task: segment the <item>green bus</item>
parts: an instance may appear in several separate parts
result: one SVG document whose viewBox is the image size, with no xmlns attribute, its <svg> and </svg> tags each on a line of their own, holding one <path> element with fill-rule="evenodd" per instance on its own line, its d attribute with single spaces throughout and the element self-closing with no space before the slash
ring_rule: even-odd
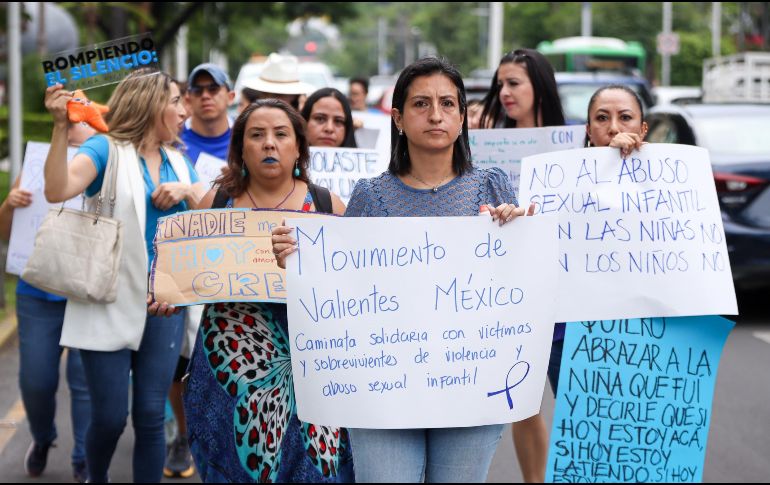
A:
<svg viewBox="0 0 770 485">
<path fill-rule="evenodd" d="M 639 42 L 631 41 L 627 42 L 617 38 L 597 37 L 568 37 L 539 43 L 536 49 L 547 57 L 556 72 L 575 72 L 612 71 L 644 75 L 646 60 L 646 52 Z"/>
</svg>

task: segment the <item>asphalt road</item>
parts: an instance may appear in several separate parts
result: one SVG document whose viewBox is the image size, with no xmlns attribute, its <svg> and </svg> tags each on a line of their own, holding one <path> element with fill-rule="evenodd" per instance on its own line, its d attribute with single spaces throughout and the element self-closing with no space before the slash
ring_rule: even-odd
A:
<svg viewBox="0 0 770 485">
<path fill-rule="evenodd" d="M 758 293 L 741 299 L 741 315 L 726 345 L 719 370 L 704 475 L 704 482 L 770 482 L 770 331 L 770 302 L 765 294 Z M 18 360 L 17 342 L 14 336 L 0 350 L 0 482 L 72 482 L 69 456 L 71 444 L 71 430 L 68 417 L 69 410 L 67 389 L 62 380 L 58 398 L 57 423 L 59 430 L 58 446 L 50 451 L 48 468 L 41 479 L 30 479 L 24 473 L 23 458 L 31 439 L 20 400 L 17 382 Z M 488 478 L 488 482 L 521 482 L 521 476 L 514 452 L 508 427 L 495 456 Z M 132 480 L 131 463 L 133 432 L 129 424 L 120 440 L 111 469 L 112 482 L 128 482 Z M 554 403 L 549 389 L 543 397 L 543 413 L 550 428 Z M 186 480 L 163 480 L 167 482 L 199 482 L 197 476 Z"/>
</svg>

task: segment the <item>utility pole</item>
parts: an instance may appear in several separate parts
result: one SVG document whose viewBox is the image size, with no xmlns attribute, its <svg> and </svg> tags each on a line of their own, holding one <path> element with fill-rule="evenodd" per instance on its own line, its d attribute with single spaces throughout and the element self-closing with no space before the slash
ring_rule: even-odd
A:
<svg viewBox="0 0 770 485">
<path fill-rule="evenodd" d="M 712 57 L 719 57 L 721 54 L 721 2 L 712 2 L 712 29 L 711 27 L 712 35 Z"/>
<path fill-rule="evenodd" d="M 186 80 L 189 72 L 188 63 L 188 27 L 186 24 L 181 26 L 177 34 L 175 45 L 176 43 L 175 56 L 175 77 L 179 80 Z"/>
<path fill-rule="evenodd" d="M 388 25 L 386 19 L 382 17 L 378 19 L 378 75 L 390 75 L 390 70 L 388 69 L 387 52 L 387 34 Z"/>
<path fill-rule="evenodd" d="M 45 2 L 40 2 L 38 5 L 38 19 L 37 46 L 37 50 L 38 54 L 42 57 L 47 53 L 47 44 L 45 14 Z"/>
<path fill-rule="evenodd" d="M 671 56 L 668 52 L 661 53 L 662 63 L 661 86 L 670 86 L 671 66 Z M 663 34 L 668 37 L 672 32 L 672 2 L 663 2 Z"/>
<path fill-rule="evenodd" d="M 7 2 L 8 48 L 8 78 L 9 82 L 8 97 L 9 140 L 11 176 L 10 178 L 11 184 L 20 173 L 22 154 L 22 94 L 21 45 L 21 3 L 13 2 Z"/>
<path fill-rule="evenodd" d="M 502 56 L 503 32 L 503 2 L 490 2 L 489 7 L 489 38 L 488 65 L 490 70 L 494 70 L 497 68 L 499 61 Z"/>
<path fill-rule="evenodd" d="M 582 2 L 581 11 L 581 37 L 588 37 L 592 36 L 592 2 Z"/>
</svg>

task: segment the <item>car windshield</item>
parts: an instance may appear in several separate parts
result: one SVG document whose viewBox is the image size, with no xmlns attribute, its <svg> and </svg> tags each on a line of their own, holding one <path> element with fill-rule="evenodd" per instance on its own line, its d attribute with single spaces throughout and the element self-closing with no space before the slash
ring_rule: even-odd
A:
<svg viewBox="0 0 770 485">
<path fill-rule="evenodd" d="M 753 156 L 770 157 L 770 138 L 767 132 L 767 128 L 770 124 L 770 114 L 726 116 L 703 118 L 694 121 L 698 135 L 698 144 L 708 149 L 712 155 Z"/>
<path fill-rule="evenodd" d="M 574 122 L 579 120 L 583 122 L 587 119 L 587 115 L 588 105 L 591 97 L 603 84 L 559 84 L 558 89 L 564 113 L 566 119 Z M 639 85 L 628 85 L 630 88 L 639 93 Z"/>
</svg>

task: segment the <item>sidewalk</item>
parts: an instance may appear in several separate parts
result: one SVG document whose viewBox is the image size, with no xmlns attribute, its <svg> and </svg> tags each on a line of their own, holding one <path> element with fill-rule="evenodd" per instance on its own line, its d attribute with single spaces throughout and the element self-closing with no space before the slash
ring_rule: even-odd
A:
<svg viewBox="0 0 770 485">
<path fill-rule="evenodd" d="M 17 329 L 17 322 L 15 308 L 7 307 L 8 316 L 0 323 L 0 348 L 2 348 L 12 336 L 16 333 Z"/>
</svg>

